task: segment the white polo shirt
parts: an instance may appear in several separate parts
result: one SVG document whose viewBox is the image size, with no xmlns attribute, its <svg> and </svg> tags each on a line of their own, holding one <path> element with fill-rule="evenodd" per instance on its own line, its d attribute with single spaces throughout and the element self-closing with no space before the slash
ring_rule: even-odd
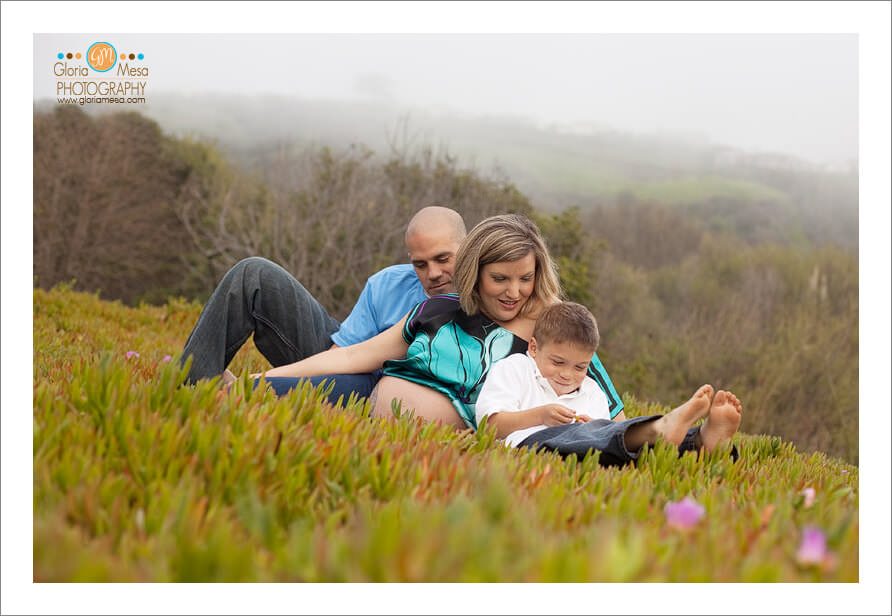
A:
<svg viewBox="0 0 892 616">
<path fill-rule="evenodd" d="M 477 400 L 475 409 L 478 425 L 483 417 L 499 412 L 518 412 L 551 403 L 563 404 L 578 414 L 585 414 L 594 419 L 610 419 L 608 400 L 605 394 L 593 379 L 586 375 L 578 390 L 564 395 L 557 395 L 545 377 L 542 376 L 534 360 L 528 353 L 516 353 L 494 363 L 483 385 Z M 530 435 L 549 426 L 541 424 L 510 433 L 505 440 L 506 446 L 515 447 Z"/>
</svg>

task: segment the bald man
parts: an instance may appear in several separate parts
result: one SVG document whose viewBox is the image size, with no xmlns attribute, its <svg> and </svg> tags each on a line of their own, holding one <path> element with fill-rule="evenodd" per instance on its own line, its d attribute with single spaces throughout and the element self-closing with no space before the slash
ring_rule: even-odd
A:
<svg viewBox="0 0 892 616">
<path fill-rule="evenodd" d="M 417 211 L 409 223 L 404 237 L 410 263 L 387 267 L 370 277 L 352 311 L 342 323 L 331 317 L 316 299 L 288 272 L 271 261 L 258 257 L 245 258 L 230 269 L 210 297 L 184 347 L 181 362 L 193 357 L 186 383 L 193 383 L 201 379 L 224 375 L 224 381 L 233 378 L 226 368 L 236 353 L 253 333 L 256 347 L 274 367 L 292 363 L 332 347 L 352 345 L 373 337 L 398 322 L 413 306 L 427 297 L 454 292 L 452 278 L 456 252 L 466 234 L 465 222 L 458 213 L 446 207 L 430 206 Z M 336 386 L 329 398 L 334 402 L 342 394 L 347 396 L 352 392 L 367 397 L 380 376 L 376 373 L 368 375 L 335 375 Z M 283 380 L 269 379 L 277 393 L 283 393 L 294 384 L 294 379 Z M 317 384 L 327 377 L 315 377 L 310 380 Z"/>
</svg>

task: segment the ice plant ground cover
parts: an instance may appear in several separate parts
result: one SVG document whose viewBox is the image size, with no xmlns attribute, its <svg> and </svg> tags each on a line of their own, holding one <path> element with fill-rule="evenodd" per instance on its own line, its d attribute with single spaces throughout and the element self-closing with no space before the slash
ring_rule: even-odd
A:
<svg viewBox="0 0 892 616">
<path fill-rule="evenodd" d="M 777 437 L 741 433 L 734 437 L 741 459 L 732 463 L 724 449 L 699 459 L 659 443 L 633 467 L 602 469 L 594 461 L 505 449 L 490 430 L 460 434 L 402 413 L 395 421 L 370 420 L 364 403 L 346 400 L 341 408 L 328 405 L 319 391 L 305 388 L 280 399 L 241 380 L 225 395 L 215 383 L 180 388 L 182 373 L 175 358 L 200 310 L 199 305 L 173 301 L 164 306 L 132 309 L 84 293 L 34 290 L 33 573 L 34 581 L 419 581 L 856 582 L 859 578 L 858 468 L 820 454 L 803 455 Z M 233 362 L 238 375 L 266 363 L 250 345 Z M 668 411 L 625 395 L 628 416 Z"/>
</svg>

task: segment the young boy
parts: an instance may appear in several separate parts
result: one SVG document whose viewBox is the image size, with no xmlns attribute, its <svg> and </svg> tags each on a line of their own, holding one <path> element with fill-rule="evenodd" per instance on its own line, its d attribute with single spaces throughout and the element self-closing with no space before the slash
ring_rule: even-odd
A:
<svg viewBox="0 0 892 616">
<path fill-rule="evenodd" d="M 714 398 L 711 385 L 701 386 L 689 400 L 668 414 L 613 421 L 608 411 L 607 399 L 601 389 L 586 373 L 589 361 L 599 345 L 599 333 L 595 319 L 584 306 L 571 302 L 560 302 L 544 310 L 538 319 L 526 353 L 516 353 L 494 364 L 481 390 L 476 405 L 477 424 L 485 417 L 496 427 L 498 438 L 505 438 L 506 446 L 555 451 L 565 456 L 574 453 L 581 457 L 591 450 L 601 452 L 600 463 L 604 465 L 619 465 L 635 460 L 644 444 L 652 445 L 661 438 L 678 446 L 680 452 L 704 448 L 711 451 L 720 443 L 731 438 L 740 425 L 742 406 L 731 392 L 719 391 Z M 693 425 L 705 416 L 707 421 L 701 426 Z"/>
</svg>

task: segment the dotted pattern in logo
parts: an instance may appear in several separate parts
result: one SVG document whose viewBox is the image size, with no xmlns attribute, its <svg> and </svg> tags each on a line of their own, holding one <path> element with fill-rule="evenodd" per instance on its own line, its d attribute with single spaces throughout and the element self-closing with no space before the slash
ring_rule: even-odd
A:
<svg viewBox="0 0 892 616">
<path fill-rule="evenodd" d="M 69 52 L 60 52 L 56 55 L 58 59 L 81 59 L 83 55 L 79 52 L 75 53 Z M 128 58 L 132 60 L 136 59 L 141 60 L 145 59 L 144 53 L 140 53 L 136 54 L 131 53 L 129 54 L 120 54 L 122 59 Z"/>
<path fill-rule="evenodd" d="M 70 52 L 59 52 L 56 57 L 61 60 L 64 59 L 81 59 L 83 55 L 79 52 L 74 53 Z M 141 53 L 136 54 L 132 53 L 127 54 L 123 53 L 120 55 L 121 59 L 128 59 L 132 60 L 137 59 L 141 61 L 145 59 L 145 55 Z"/>
</svg>

